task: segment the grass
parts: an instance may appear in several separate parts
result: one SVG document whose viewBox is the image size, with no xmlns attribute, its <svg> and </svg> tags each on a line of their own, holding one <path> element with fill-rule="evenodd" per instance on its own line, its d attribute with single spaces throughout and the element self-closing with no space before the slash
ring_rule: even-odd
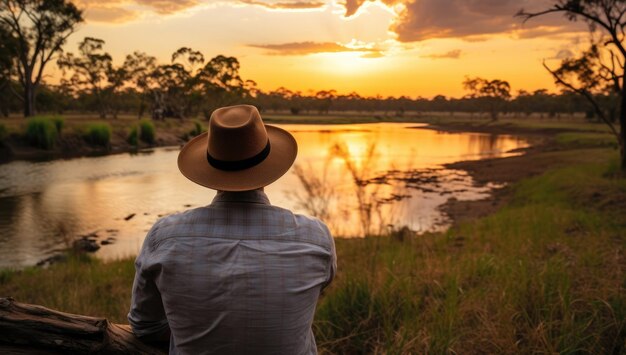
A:
<svg viewBox="0 0 626 355">
<path fill-rule="evenodd" d="M 603 149 L 583 150 L 594 163 L 578 163 L 550 170 L 543 175 L 521 181 L 513 186 L 511 202 L 496 213 L 478 220 L 461 224 L 446 232 L 399 240 L 394 238 L 337 239 L 339 270 L 336 280 L 324 294 L 318 306 L 314 328 L 321 353 L 339 353 L 619 353 L 625 351 L 626 331 L 626 307 L 624 254 L 626 218 L 626 180 L 611 178 L 607 172 L 615 164 L 614 151 Z M 126 322 L 133 274 L 133 261 L 129 259 L 108 263 L 73 256 L 65 263 L 54 265 L 47 270 L 29 269 L 19 272 L 6 271 L 0 274 L 0 295 L 11 295 L 20 301 L 40 304 L 75 313 L 104 316 L 116 322 Z"/>
<path fill-rule="evenodd" d="M 54 147 L 57 137 L 60 133 L 58 127 L 62 125 L 62 120 L 53 120 L 51 117 L 39 116 L 28 119 L 25 133 L 26 137 L 30 144 L 36 147 L 44 149 L 50 149 Z"/>
<path fill-rule="evenodd" d="M 139 121 L 137 125 L 132 126 L 128 136 L 127 141 L 131 145 L 136 146 L 139 144 L 139 140 L 149 144 L 154 144 L 156 136 L 155 131 L 155 126 L 153 122 L 148 120 L 143 119 Z"/>
<path fill-rule="evenodd" d="M 105 123 L 93 123 L 88 125 L 87 125 L 85 134 L 84 135 L 85 140 L 91 144 L 98 146 L 105 147 L 109 147 L 111 138 L 112 130 L 109 124 Z"/>
</svg>

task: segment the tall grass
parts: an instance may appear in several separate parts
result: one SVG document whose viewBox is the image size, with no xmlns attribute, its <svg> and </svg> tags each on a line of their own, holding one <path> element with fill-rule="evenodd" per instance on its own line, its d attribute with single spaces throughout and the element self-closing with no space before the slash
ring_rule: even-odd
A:
<svg viewBox="0 0 626 355">
<path fill-rule="evenodd" d="M 202 122 L 198 120 L 194 120 L 193 123 L 194 127 L 193 128 L 189 133 L 191 137 L 194 137 L 203 133 L 207 131 L 206 127 L 202 124 Z"/>
<path fill-rule="evenodd" d="M 88 125 L 84 136 L 85 140 L 91 144 L 103 147 L 109 147 L 110 145 L 111 134 L 112 132 L 110 125 L 106 123 L 94 123 Z"/>
<path fill-rule="evenodd" d="M 589 151 L 584 154 L 596 154 L 601 163 L 573 166 L 551 171 L 542 176 L 523 181 L 515 186 L 512 203 L 494 214 L 479 220 L 462 224 L 443 234 L 428 235 L 399 242 L 393 239 L 336 240 L 340 267 L 337 282 L 327 291 L 318 308 L 316 328 L 320 350 L 325 353 L 620 353 L 626 350 L 626 283 L 624 259 L 626 216 L 626 180 L 605 177 L 607 163 L 600 153 Z M 375 263 L 374 272 L 367 272 L 371 263 Z"/>
<path fill-rule="evenodd" d="M 34 117 L 29 119 L 28 119 L 25 133 L 26 137 L 30 144 L 36 147 L 44 149 L 50 149 L 54 147 L 59 133 L 56 122 L 63 122 L 61 121 L 54 121 L 49 117 Z"/>
<path fill-rule="evenodd" d="M 447 232 L 400 239 L 374 237 L 336 240 L 339 265 L 335 281 L 324 291 L 317 308 L 314 329 L 320 353 L 344 354 L 467 353 L 572 353 L 617 354 L 626 352 L 626 266 L 624 259 L 626 240 L 626 180 L 608 176 L 606 155 L 615 154 L 612 150 L 591 149 L 577 152 L 588 156 L 597 163 L 581 163 L 552 170 L 540 176 L 521 181 L 513 186 L 509 204 L 492 215 L 456 226 Z M 21 272 L 0 272 L 0 295 L 12 295 L 19 301 L 36 303 L 70 312 L 108 317 L 115 322 L 126 322 L 134 265 L 131 259 L 107 263 L 73 257 L 66 263 L 55 265 L 46 270 L 27 269 Z"/>
<path fill-rule="evenodd" d="M 130 144 L 136 146 L 142 141 L 148 144 L 154 144 L 156 139 L 156 132 L 154 124 L 150 120 L 143 119 L 137 125 L 132 127 L 129 133 L 127 140 Z"/>
</svg>

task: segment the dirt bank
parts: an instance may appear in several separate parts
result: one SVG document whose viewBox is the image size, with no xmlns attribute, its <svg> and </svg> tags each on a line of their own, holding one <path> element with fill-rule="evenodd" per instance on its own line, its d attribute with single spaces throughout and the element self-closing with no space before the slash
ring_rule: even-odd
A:
<svg viewBox="0 0 626 355">
<path fill-rule="evenodd" d="M 494 189 L 490 197 L 482 200 L 472 201 L 459 201 L 453 198 L 439 208 L 456 223 L 485 216 L 504 206 L 512 198 L 511 184 L 526 178 L 542 174 L 549 169 L 577 162 L 582 162 L 588 159 L 583 152 L 577 153 L 576 147 L 560 145 L 556 141 L 556 135 L 569 130 L 555 129 L 540 130 L 536 129 L 529 130 L 524 128 L 509 126 L 506 131 L 502 131 L 502 127 L 483 126 L 477 129 L 473 127 L 466 127 L 465 131 L 496 134 L 510 134 L 527 138 L 531 146 L 518 150 L 522 155 L 510 157 L 457 162 L 446 165 L 447 168 L 463 170 L 468 172 L 473 178 L 476 184 L 483 185 L 490 183 L 504 184 L 504 188 Z M 457 127 L 448 127 L 436 126 L 428 128 L 453 132 L 460 131 Z"/>
<path fill-rule="evenodd" d="M 0 143 L 0 163 L 6 163 L 15 160 L 42 161 L 57 159 L 65 159 L 89 156 L 98 156 L 123 153 L 136 151 L 142 149 L 167 146 L 178 146 L 184 144 L 185 140 L 175 133 L 166 131 L 158 131 L 156 135 L 154 144 L 149 144 L 141 143 L 138 147 L 128 143 L 124 133 L 114 132 L 111 138 L 110 146 L 107 148 L 89 144 L 84 138 L 77 134 L 64 134 L 57 142 L 54 148 L 49 150 L 40 149 L 33 147 L 27 142 L 23 136 L 16 135 L 12 135 Z"/>
</svg>

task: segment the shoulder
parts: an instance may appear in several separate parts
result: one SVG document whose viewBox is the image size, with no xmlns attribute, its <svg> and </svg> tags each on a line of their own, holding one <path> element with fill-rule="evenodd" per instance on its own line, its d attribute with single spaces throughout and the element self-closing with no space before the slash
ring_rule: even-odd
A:
<svg viewBox="0 0 626 355">
<path fill-rule="evenodd" d="M 312 238 L 328 249 L 332 249 L 333 244 L 333 239 L 329 229 L 325 223 L 318 218 L 294 213 L 294 219 L 300 230 L 300 232 L 305 234 L 309 237 Z"/>
<path fill-rule="evenodd" d="M 192 223 L 192 221 L 198 221 L 203 214 L 203 208 L 195 208 L 187 211 L 175 213 L 159 218 L 153 225 L 146 236 L 145 243 L 147 243 L 151 246 L 155 246 L 164 238 L 170 235 L 174 231 L 178 229 L 184 228 Z"/>
</svg>

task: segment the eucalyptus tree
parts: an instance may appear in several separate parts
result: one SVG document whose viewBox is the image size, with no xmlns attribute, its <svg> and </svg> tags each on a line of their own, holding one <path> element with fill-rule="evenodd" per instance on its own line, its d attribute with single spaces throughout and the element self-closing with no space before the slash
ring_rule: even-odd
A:
<svg viewBox="0 0 626 355">
<path fill-rule="evenodd" d="M 14 58 L 14 68 L 15 75 L 22 88 L 22 92 L 20 96 L 24 106 L 23 110 L 24 116 L 34 115 L 36 111 L 36 93 L 43 77 L 46 66 L 62 48 L 68 38 L 75 30 L 77 25 L 83 21 L 82 12 L 71 1 L 61 0 L 0 0 L 0 22 L 9 32 L 11 37 L 15 39 L 14 45 L 9 46 Z"/>
<path fill-rule="evenodd" d="M 69 80 L 63 79 L 63 83 L 71 85 L 76 90 L 85 92 L 91 94 L 95 101 L 97 109 L 101 118 L 106 118 L 107 114 L 111 113 L 115 118 L 118 111 L 115 106 L 116 97 L 126 81 L 126 70 L 122 67 L 117 68 L 113 65 L 111 55 L 103 50 L 105 40 L 89 37 L 85 37 L 83 41 L 79 43 L 79 54 L 75 56 L 72 52 L 65 53 L 57 59 L 57 64 L 63 71 L 64 76 L 69 70 L 72 74 Z"/>
<path fill-rule="evenodd" d="M 128 81 L 133 87 L 139 98 L 138 118 L 142 117 L 145 111 L 146 105 L 146 100 L 149 96 L 151 92 L 150 87 L 153 72 L 154 72 L 157 66 L 157 62 L 155 57 L 147 55 L 146 53 L 135 51 L 133 54 L 127 55 L 123 65 L 124 70 Z"/>
<path fill-rule="evenodd" d="M 202 69 L 200 73 L 200 83 L 203 92 L 204 102 L 203 110 L 206 116 L 216 108 L 221 106 L 230 105 L 243 98 L 247 95 L 245 82 L 240 76 L 239 72 L 240 68 L 240 64 L 237 58 L 221 55 L 217 55 L 210 60 Z"/>
<path fill-rule="evenodd" d="M 544 62 L 544 66 L 552 75 L 557 84 L 582 96 L 589 102 L 597 116 L 606 124 L 617 139 L 620 151 L 621 170 L 626 173 L 626 87 L 625 83 L 626 49 L 625 41 L 626 37 L 626 0 L 561 0 L 553 2 L 551 6 L 541 11 L 533 12 L 522 10 L 517 14 L 525 21 L 552 13 L 561 13 L 570 21 L 582 20 L 588 25 L 591 43 L 589 48 L 576 57 L 564 59 L 557 69 L 552 69 Z M 620 130 L 611 119 L 611 115 L 617 116 L 620 126 Z"/>
<path fill-rule="evenodd" d="M 469 97 L 483 102 L 491 117 L 492 121 L 497 121 L 500 112 L 503 110 L 506 103 L 510 98 L 510 84 L 506 81 L 497 79 L 491 80 L 475 77 L 477 78 L 466 78 L 463 84 L 464 89 L 470 92 Z"/>
</svg>

